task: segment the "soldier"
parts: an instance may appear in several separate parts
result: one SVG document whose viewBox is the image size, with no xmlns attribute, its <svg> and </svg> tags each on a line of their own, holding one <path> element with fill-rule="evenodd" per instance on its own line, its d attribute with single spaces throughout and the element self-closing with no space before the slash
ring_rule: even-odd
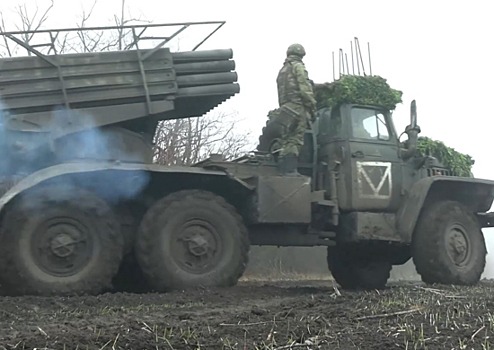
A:
<svg viewBox="0 0 494 350">
<path fill-rule="evenodd" d="M 281 173 L 285 175 L 298 175 L 297 169 L 298 165 L 298 155 L 303 144 L 304 134 L 316 110 L 316 102 L 311 82 L 309 78 L 302 59 L 305 55 L 305 50 L 303 46 L 299 44 L 291 44 L 287 50 L 287 56 L 277 78 L 278 96 L 281 113 L 286 114 L 283 119 L 287 121 L 282 129 L 281 139 L 279 141 L 280 151 L 279 168 Z"/>
</svg>

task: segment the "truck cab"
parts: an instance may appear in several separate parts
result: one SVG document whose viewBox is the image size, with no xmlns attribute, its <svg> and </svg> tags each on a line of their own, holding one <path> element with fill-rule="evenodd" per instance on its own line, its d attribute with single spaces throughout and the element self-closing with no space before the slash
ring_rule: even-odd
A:
<svg viewBox="0 0 494 350">
<path fill-rule="evenodd" d="M 417 147 L 419 128 L 417 124 L 416 104 L 412 101 L 410 122 L 405 131 L 409 139 L 401 143 L 393 122 L 390 110 L 379 106 L 355 104 L 342 104 L 332 108 L 322 108 L 317 111 L 315 121 L 305 135 L 304 145 L 299 157 L 300 173 L 311 179 L 312 199 L 312 214 L 310 227 L 335 233 L 328 244 L 328 265 L 336 280 L 343 286 L 353 288 L 373 288 L 385 285 L 392 265 L 403 264 L 412 257 L 424 281 L 433 282 L 468 284 L 479 279 L 485 263 L 485 245 L 480 228 L 491 226 L 488 211 L 493 200 L 492 181 L 475 179 L 456 176 L 431 156 L 418 154 Z M 267 144 L 261 137 L 260 145 Z M 271 128 L 269 122 L 265 129 Z"/>
<path fill-rule="evenodd" d="M 402 172 L 399 141 L 391 117 L 390 112 L 380 107 L 348 104 L 331 109 L 327 108 L 319 111 L 316 125 L 313 132 L 317 134 L 317 150 L 318 166 L 324 165 L 331 168 L 337 166 L 339 173 L 343 174 L 337 183 L 338 203 L 341 211 L 356 211 L 375 210 L 394 211 L 398 207 L 402 180 Z M 317 188 L 325 190 L 330 194 L 332 189 L 325 170 L 321 169 L 322 174 L 321 179 L 317 184 Z"/>
</svg>

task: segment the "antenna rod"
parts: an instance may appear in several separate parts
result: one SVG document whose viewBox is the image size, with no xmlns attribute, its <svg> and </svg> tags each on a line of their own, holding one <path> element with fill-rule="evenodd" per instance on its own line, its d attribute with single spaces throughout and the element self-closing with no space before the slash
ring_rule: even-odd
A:
<svg viewBox="0 0 494 350">
<path fill-rule="evenodd" d="M 338 53 L 338 79 L 341 71 L 341 61 L 339 53 L 339 50 Z"/>
<path fill-rule="evenodd" d="M 359 43 L 358 38 L 354 38 L 356 39 L 356 44 L 358 47 L 358 52 L 359 56 L 362 66 L 362 71 L 365 77 L 366 74 L 365 73 L 365 68 L 363 59 Z"/>
<path fill-rule="evenodd" d="M 371 56 L 370 46 L 370 42 L 368 42 L 368 52 L 369 66 L 370 74 L 372 77 L 372 71 Z"/>
<path fill-rule="evenodd" d="M 355 43 L 355 54 L 356 58 L 357 68 L 358 75 L 360 75 L 360 61 L 358 59 L 358 48 L 357 44 L 358 40 L 356 36 L 354 39 Z"/>
<path fill-rule="evenodd" d="M 339 50 L 339 58 L 340 70 L 339 74 L 340 72 L 340 78 L 343 73 L 343 75 L 345 74 L 344 71 L 344 63 L 343 52 L 341 48 Z"/>
<path fill-rule="evenodd" d="M 353 43 L 354 42 L 350 41 L 351 50 L 351 54 L 352 70 L 352 74 L 355 74 L 354 59 L 353 47 Z"/>
<path fill-rule="evenodd" d="M 335 79 L 335 62 L 334 55 L 334 51 L 332 51 L 332 58 L 333 74 L 333 82 Z"/>
<path fill-rule="evenodd" d="M 350 74 L 348 63 L 348 58 L 346 53 L 345 52 L 346 67 L 347 74 Z"/>
</svg>

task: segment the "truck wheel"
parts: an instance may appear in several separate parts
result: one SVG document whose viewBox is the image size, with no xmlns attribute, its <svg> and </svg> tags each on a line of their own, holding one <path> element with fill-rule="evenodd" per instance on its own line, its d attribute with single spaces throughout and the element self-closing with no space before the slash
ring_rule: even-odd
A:
<svg viewBox="0 0 494 350">
<path fill-rule="evenodd" d="M 111 280 L 118 270 L 123 251 L 123 243 L 118 224 L 111 209 L 104 201 L 88 191 L 70 186 L 53 185 L 27 192 L 14 202 L 12 207 L 8 208 L 2 224 L 0 247 L 0 277 L 2 285 L 8 294 L 55 295 L 88 294 L 97 294 L 111 287 Z"/>
<path fill-rule="evenodd" d="M 278 121 L 280 118 L 280 109 L 276 109 L 268 112 L 269 119 L 266 123 L 266 126 L 262 127 L 262 132 L 259 138 L 259 143 L 257 147 L 257 151 L 271 153 L 278 148 L 278 140 L 282 134 L 282 129 L 281 125 Z"/>
<path fill-rule="evenodd" d="M 185 190 L 171 194 L 155 203 L 145 215 L 141 223 L 136 243 L 136 253 L 138 261 L 148 281 L 154 290 L 161 291 L 183 288 L 202 286 L 231 286 L 235 284 L 245 270 L 248 259 L 249 243 L 247 231 L 242 219 L 235 209 L 222 198 L 210 192 L 198 190 Z"/>
<path fill-rule="evenodd" d="M 473 213 L 468 208 L 456 201 L 442 201 L 425 208 L 418 221 L 412 240 L 412 254 L 416 269 L 425 283 L 434 283 L 468 285 L 472 285 L 478 282 L 484 270 L 486 259 L 486 248 L 484 238 L 477 220 Z"/>
<path fill-rule="evenodd" d="M 259 138 L 259 143 L 256 149 L 261 152 L 272 153 L 279 148 L 278 144 L 280 135 L 277 135 L 276 132 L 272 126 L 274 124 L 268 124 L 267 126 L 263 127 L 261 136 Z"/>
<path fill-rule="evenodd" d="M 344 246 L 337 247 L 328 247 L 327 262 L 334 279 L 343 289 L 359 290 L 381 289 L 385 287 L 390 276 L 390 272 L 392 267 L 391 263 L 382 261 L 373 261 L 357 256 Z"/>
</svg>

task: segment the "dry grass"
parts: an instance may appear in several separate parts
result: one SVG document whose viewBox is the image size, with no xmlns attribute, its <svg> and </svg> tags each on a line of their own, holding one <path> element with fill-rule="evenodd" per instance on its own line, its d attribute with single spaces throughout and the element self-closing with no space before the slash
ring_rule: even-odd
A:
<svg viewBox="0 0 494 350">
<path fill-rule="evenodd" d="M 333 283 L 303 280 L 293 281 L 294 275 L 276 276 L 280 282 L 246 279 L 235 288 L 139 295 L 118 294 L 95 297 L 61 298 L 7 298 L 0 301 L 2 316 L 0 320 L 0 349 L 75 349 L 237 349 L 241 350 L 328 349 L 491 349 L 494 345 L 494 284 L 486 281 L 475 287 L 427 286 L 420 283 L 394 284 L 389 288 L 379 291 L 355 292 L 333 289 Z"/>
<path fill-rule="evenodd" d="M 259 274 L 244 275 L 238 282 L 261 282 L 268 281 L 272 282 L 293 281 L 332 281 L 333 279 L 329 273 L 324 275 L 318 274 L 311 274 L 292 272 L 271 272 L 273 273 L 261 275 Z"/>
</svg>

